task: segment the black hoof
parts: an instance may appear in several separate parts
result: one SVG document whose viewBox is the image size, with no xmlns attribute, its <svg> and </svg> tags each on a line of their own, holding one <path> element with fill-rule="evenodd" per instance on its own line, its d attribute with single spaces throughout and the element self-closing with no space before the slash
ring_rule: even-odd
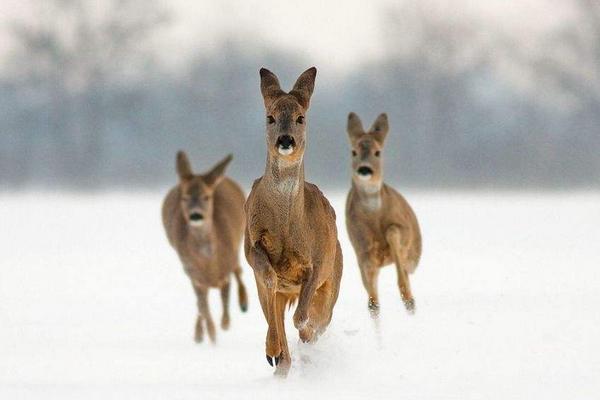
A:
<svg viewBox="0 0 600 400">
<path fill-rule="evenodd" d="M 404 300 L 404 304 L 408 313 L 412 315 L 413 314 L 415 313 L 416 307 L 414 298 L 412 299 Z"/>
<path fill-rule="evenodd" d="M 247 304 L 244 304 L 240 305 L 240 307 L 241 311 L 245 313 L 245 311 L 246 313 L 248 309 L 248 305 Z"/>
<path fill-rule="evenodd" d="M 368 306 L 368 308 L 372 318 L 377 318 L 379 315 L 379 308 L 380 310 L 379 304 L 372 299 L 369 299 Z"/>
<path fill-rule="evenodd" d="M 268 362 L 270 366 L 278 366 L 280 362 L 282 357 L 281 355 L 273 357 L 266 355 L 267 362 Z"/>
</svg>

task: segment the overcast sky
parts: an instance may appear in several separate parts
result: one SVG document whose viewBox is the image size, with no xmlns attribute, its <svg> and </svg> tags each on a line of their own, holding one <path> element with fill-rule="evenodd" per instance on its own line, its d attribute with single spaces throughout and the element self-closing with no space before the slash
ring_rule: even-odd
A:
<svg viewBox="0 0 600 400">
<path fill-rule="evenodd" d="M 298 52 L 300 56 L 321 67 L 342 72 L 357 66 L 361 62 L 384 56 L 382 43 L 383 33 L 380 24 L 388 7 L 397 7 L 403 1 L 379 0 L 346 0 L 338 2 L 319 0 L 284 1 L 278 0 L 244 1 L 222 0 L 213 1 L 201 0 L 170 0 L 168 3 L 174 17 L 173 23 L 156 40 L 156 49 L 161 52 L 161 58 L 168 66 L 176 68 L 199 48 L 212 51 L 218 48 L 221 38 L 228 36 L 253 39 L 268 47 L 272 46 Z M 554 27 L 569 15 L 561 0 L 454 0 L 450 2 L 442 0 L 422 0 L 425 8 L 450 19 L 462 19 L 474 16 L 480 18 L 494 28 L 508 32 L 525 41 Z M 6 28 L 6 22 L 15 17 L 31 18 L 31 5 L 45 0 L 3 0 L 0 4 L 0 23 Z M 0 39 L 0 56 L 10 47 L 10 42 L 4 30 Z"/>
</svg>

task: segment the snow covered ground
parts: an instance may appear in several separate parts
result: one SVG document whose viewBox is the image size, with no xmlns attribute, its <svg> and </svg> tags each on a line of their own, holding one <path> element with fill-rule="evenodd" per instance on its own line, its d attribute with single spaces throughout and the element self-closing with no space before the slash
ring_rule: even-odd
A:
<svg viewBox="0 0 600 400">
<path fill-rule="evenodd" d="M 416 315 L 410 317 L 401 306 L 394 269 L 387 267 L 380 276 L 381 316 L 378 330 L 368 316 L 365 295 L 344 226 L 343 195 L 331 196 L 337 212 L 345 260 L 343 282 L 333 321 L 326 335 L 314 346 L 299 344 L 288 313 L 288 334 L 294 361 L 288 380 L 275 379 L 264 357 L 265 322 L 259 308 L 252 274 L 243 259 L 244 277 L 250 292 L 250 312 L 243 314 L 234 306 L 230 332 L 218 331 L 218 345 L 195 344 L 192 339 L 196 312 L 193 291 L 163 233 L 159 215 L 162 194 L 0 194 L 0 399 L 264 399 L 377 398 L 435 399 L 592 399 L 600 394 L 600 192 L 550 194 L 414 192 L 406 194 L 421 221 L 425 253 L 412 281 L 417 307 Z M 214 316 L 221 314 L 216 291 L 210 299 Z"/>
</svg>

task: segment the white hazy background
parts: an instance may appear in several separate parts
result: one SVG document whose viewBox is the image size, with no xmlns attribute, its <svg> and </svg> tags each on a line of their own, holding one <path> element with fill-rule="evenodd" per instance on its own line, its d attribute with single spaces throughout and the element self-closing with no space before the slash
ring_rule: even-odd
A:
<svg viewBox="0 0 600 400">
<path fill-rule="evenodd" d="M 164 399 L 281 398 L 552 399 L 591 399 L 600 392 L 600 272 L 600 133 L 600 4 L 594 0 L 451 1 L 287 1 L 5 0 L 0 3 L 0 319 L 0 399 Z M 259 308 L 252 271 L 241 255 L 251 305 L 247 315 L 238 311 L 233 289 L 231 331 L 218 331 L 218 345 L 194 344 L 195 300 L 191 286 L 164 234 L 160 219 L 161 198 L 176 181 L 173 156 L 178 149 L 186 149 L 197 171 L 203 171 L 228 152 L 235 155 L 228 172 L 247 190 L 264 169 L 264 111 L 259 91 L 258 68 L 269 67 L 288 88 L 302 71 L 315 64 L 319 70 L 309 118 L 306 178 L 320 186 L 336 210 L 344 258 L 344 277 L 330 330 L 313 346 L 300 345 L 287 313 L 287 331 L 294 363 L 288 380 L 274 379 L 264 356 L 265 322 Z M 344 199 L 350 183 L 350 163 L 345 128 L 348 111 L 356 111 L 368 126 L 380 112 L 387 112 L 392 123 L 385 150 L 385 179 L 406 196 L 420 220 L 424 239 L 423 260 L 411 280 L 417 304 L 415 316 L 406 315 L 400 300 L 393 267 L 386 268 L 379 277 L 382 309 L 378 328 L 370 319 L 356 261 L 344 227 Z M 216 291 L 210 298 L 215 321 L 219 320 L 221 307 Z"/>
</svg>

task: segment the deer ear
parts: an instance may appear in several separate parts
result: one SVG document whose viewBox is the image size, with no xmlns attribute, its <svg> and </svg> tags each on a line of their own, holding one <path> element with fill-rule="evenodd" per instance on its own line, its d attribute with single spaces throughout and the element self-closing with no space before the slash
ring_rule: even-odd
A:
<svg viewBox="0 0 600 400">
<path fill-rule="evenodd" d="M 374 139 L 381 144 L 383 144 L 389 130 L 388 118 L 386 113 L 381 113 L 377 118 L 371 127 L 369 133 L 373 135 Z"/>
<path fill-rule="evenodd" d="M 192 178 L 193 174 L 190 162 L 185 152 L 183 151 L 178 151 L 176 158 L 176 167 L 177 173 L 181 180 L 187 180 Z"/>
<path fill-rule="evenodd" d="M 306 109 L 308 109 L 310 103 L 310 99 L 313 93 L 317 70 L 315 67 L 311 67 L 301 74 L 294 85 L 293 89 L 290 92 L 290 94 L 297 98 L 300 104 Z"/>
<path fill-rule="evenodd" d="M 233 158 L 232 154 L 228 154 L 225 158 L 218 163 L 208 172 L 204 176 L 204 182 L 208 185 L 214 187 L 218 185 L 224 177 L 224 173 L 226 168 Z"/>
<path fill-rule="evenodd" d="M 265 106 L 267 107 L 278 97 L 284 93 L 281 89 L 277 76 L 266 68 L 261 68 L 260 73 L 261 81 L 260 86 Z"/>
<path fill-rule="evenodd" d="M 347 132 L 349 137 L 351 141 L 355 140 L 365 133 L 362 123 L 358 115 L 353 112 L 348 114 L 347 128 Z"/>
</svg>

